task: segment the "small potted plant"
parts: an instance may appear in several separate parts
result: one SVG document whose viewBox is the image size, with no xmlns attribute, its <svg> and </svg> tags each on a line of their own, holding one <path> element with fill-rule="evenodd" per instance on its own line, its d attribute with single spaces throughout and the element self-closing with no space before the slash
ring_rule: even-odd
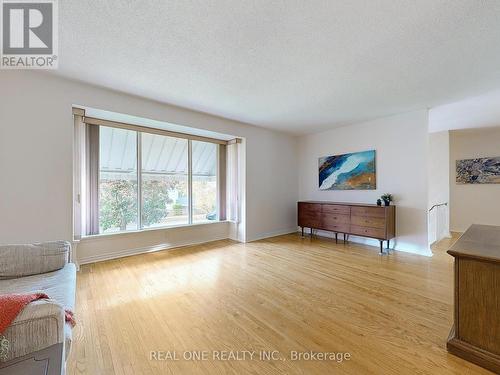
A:
<svg viewBox="0 0 500 375">
<path fill-rule="evenodd" d="M 393 197 L 392 194 L 386 193 L 382 195 L 381 198 L 384 202 L 385 206 L 389 206 L 391 201 L 393 201 Z"/>
<path fill-rule="evenodd" d="M 377 206 L 381 206 L 382 204 L 382 200 L 381 199 L 377 199 L 376 204 L 377 202 Z"/>
</svg>

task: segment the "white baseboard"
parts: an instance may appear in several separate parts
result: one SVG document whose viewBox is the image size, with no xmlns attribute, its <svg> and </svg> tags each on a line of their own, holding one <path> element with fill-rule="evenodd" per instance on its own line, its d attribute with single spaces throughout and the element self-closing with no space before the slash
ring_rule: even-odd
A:
<svg viewBox="0 0 500 375">
<path fill-rule="evenodd" d="M 390 249 L 392 250 L 425 256 L 433 256 L 432 252 L 429 247 L 429 249 L 423 249 L 411 248 L 410 249 L 411 245 L 407 247 L 398 243 L 397 238 L 391 241 Z M 349 241 L 357 243 L 375 247 L 379 252 L 380 245 L 379 240 L 351 235 L 349 235 Z M 314 230 L 314 235 L 331 239 L 334 238 L 334 234 L 335 233 L 321 230 Z M 339 242 L 343 237 L 339 232 Z M 300 229 L 297 229 L 298 232 L 301 232 Z"/>
<path fill-rule="evenodd" d="M 78 264 L 80 265 L 94 263 L 109 260 L 130 256 L 154 252 L 166 250 L 170 250 L 182 247 L 197 245 L 226 239 L 230 239 L 226 236 L 218 237 L 211 239 L 208 241 L 204 240 L 200 241 L 191 241 L 180 243 L 176 243 L 174 244 L 170 243 L 160 244 L 149 246 L 137 248 L 128 249 L 84 257 L 78 258 Z"/>
<path fill-rule="evenodd" d="M 82 265 L 120 258 L 135 255 L 173 249 L 181 247 L 196 245 L 220 240 L 229 239 L 227 236 L 221 236 L 209 240 L 195 241 L 190 241 L 179 243 L 166 243 L 143 247 L 128 249 L 84 257 L 78 257 L 75 260 L 78 266 Z M 297 226 L 284 229 L 263 233 L 257 234 L 246 240 L 246 242 L 251 242 L 287 234 L 300 232 Z M 350 241 L 357 243 L 373 246 L 378 249 L 380 241 L 376 240 L 352 235 L 348 237 Z M 405 248 L 390 246 L 394 250 L 427 256 L 432 256 L 432 252 L 429 250 L 428 252 L 421 250 L 417 251 L 413 250 L 409 250 Z M 315 235 L 317 235 L 328 238 L 332 238 L 332 232 L 330 232 L 319 230 L 315 230 Z"/>
<path fill-rule="evenodd" d="M 245 242 L 251 242 L 267 238 L 274 237 L 287 234 L 294 233 L 298 230 L 296 227 L 291 227 L 289 228 L 284 229 L 263 233 L 261 233 L 253 236 L 249 238 L 247 238 Z"/>
</svg>

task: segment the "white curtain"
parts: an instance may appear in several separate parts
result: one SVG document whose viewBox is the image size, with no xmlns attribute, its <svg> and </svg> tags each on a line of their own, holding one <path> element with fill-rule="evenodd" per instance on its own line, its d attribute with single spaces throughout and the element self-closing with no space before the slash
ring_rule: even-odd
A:
<svg viewBox="0 0 500 375">
<path fill-rule="evenodd" d="M 239 153 L 240 143 L 235 142 L 227 145 L 227 166 L 226 170 L 227 176 L 227 181 L 226 185 L 227 189 L 227 198 L 226 202 L 227 206 L 227 220 L 237 223 L 240 223 L 240 192 Z"/>
</svg>

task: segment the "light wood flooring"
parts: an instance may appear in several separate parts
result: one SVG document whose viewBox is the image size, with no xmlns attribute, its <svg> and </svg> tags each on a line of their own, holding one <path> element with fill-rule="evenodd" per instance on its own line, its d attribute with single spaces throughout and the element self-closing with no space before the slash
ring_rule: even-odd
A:
<svg viewBox="0 0 500 375">
<path fill-rule="evenodd" d="M 68 375 L 86 374 L 327 374 L 489 374 L 485 370 L 447 353 L 445 344 L 452 322 L 453 285 L 452 257 L 445 253 L 452 241 L 446 240 L 434 247 L 435 256 L 427 257 L 395 252 L 388 256 L 378 256 L 378 248 L 352 244 L 344 245 L 325 238 L 305 238 L 292 234 L 241 245 L 228 240 L 190 247 L 130 257 L 83 266 L 78 275 L 76 316 L 79 322 L 74 331 L 74 342 L 68 365 Z M 340 363 L 328 360 L 324 361 L 291 361 L 291 352 L 348 352 L 351 358 Z M 227 361 L 214 359 L 213 355 L 228 355 L 229 351 L 242 356 L 243 351 L 256 351 L 253 359 Z M 261 350 L 280 352 L 278 360 L 258 360 Z M 178 360 L 150 360 L 151 351 L 160 351 L 162 357 L 177 355 Z M 183 356 L 194 352 L 199 356 L 208 355 L 208 360 L 185 360 Z"/>
</svg>

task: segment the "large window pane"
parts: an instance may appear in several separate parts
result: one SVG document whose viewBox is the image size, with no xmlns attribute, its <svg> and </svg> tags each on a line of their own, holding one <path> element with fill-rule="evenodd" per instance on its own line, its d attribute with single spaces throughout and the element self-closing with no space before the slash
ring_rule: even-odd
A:
<svg viewBox="0 0 500 375">
<path fill-rule="evenodd" d="M 192 141 L 192 175 L 193 223 L 196 223 L 217 220 L 217 144 L 198 141 Z"/>
<path fill-rule="evenodd" d="M 143 228 L 189 224 L 188 209 L 188 140 L 152 134 L 142 133 L 142 220 Z"/>
<path fill-rule="evenodd" d="M 136 151 L 137 143 L 136 138 L 138 134 L 134 131 L 105 127 L 101 125 L 99 139 L 99 233 L 105 233 L 138 229 L 137 224 L 138 212 L 137 201 L 137 166 Z"/>
</svg>

